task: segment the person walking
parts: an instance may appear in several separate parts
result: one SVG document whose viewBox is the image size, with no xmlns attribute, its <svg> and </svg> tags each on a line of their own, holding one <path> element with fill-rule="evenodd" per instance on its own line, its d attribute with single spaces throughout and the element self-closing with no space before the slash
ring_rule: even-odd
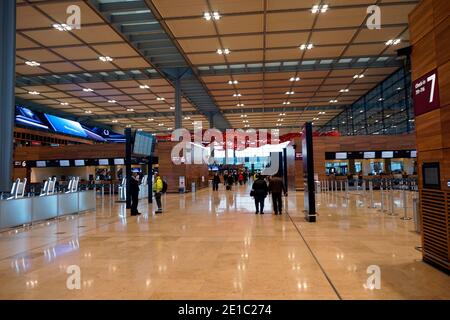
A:
<svg viewBox="0 0 450 320">
<path fill-rule="evenodd" d="M 242 172 L 239 174 L 238 180 L 240 185 L 243 185 L 244 181 L 244 176 Z"/>
<path fill-rule="evenodd" d="M 268 188 L 267 184 L 260 174 L 256 175 L 256 179 L 253 184 L 252 187 L 251 195 L 254 197 L 256 210 L 255 214 L 264 214 L 264 202 L 266 197 L 268 193 Z"/>
<path fill-rule="evenodd" d="M 232 175 L 228 175 L 226 183 L 227 185 L 227 190 L 231 190 L 232 186 L 234 183 L 234 179 Z"/>
<path fill-rule="evenodd" d="M 164 185 L 159 173 L 156 173 L 155 176 L 155 180 L 153 186 L 153 188 L 154 194 L 158 209 L 154 212 L 157 214 L 164 212 L 162 210 L 161 198 L 163 190 Z"/>
<path fill-rule="evenodd" d="M 139 186 L 139 180 L 138 173 L 134 172 L 131 177 L 129 185 L 130 186 L 131 204 L 131 215 L 134 216 L 142 214 L 138 211 L 137 206 L 138 208 L 139 194 L 140 189 Z"/>
<path fill-rule="evenodd" d="M 216 172 L 213 177 L 213 182 L 212 180 L 213 186 L 213 191 L 218 191 L 218 187 L 221 181 L 219 176 L 217 172 Z"/>
<path fill-rule="evenodd" d="M 283 181 L 279 175 L 275 175 L 270 179 L 269 186 L 269 193 L 271 193 L 272 197 L 273 207 L 274 213 L 275 215 L 282 214 L 282 193 L 286 196 L 287 196 L 287 192 L 284 184 Z"/>
</svg>

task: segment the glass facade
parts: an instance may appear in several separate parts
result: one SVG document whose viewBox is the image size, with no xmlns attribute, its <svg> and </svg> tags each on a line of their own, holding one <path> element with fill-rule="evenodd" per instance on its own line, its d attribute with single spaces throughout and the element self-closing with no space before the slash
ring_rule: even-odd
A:
<svg viewBox="0 0 450 320">
<path fill-rule="evenodd" d="M 357 101 L 351 105 L 346 107 L 344 111 L 317 130 L 322 133 L 333 131 L 338 131 L 342 135 L 368 135 L 375 134 L 392 135 L 413 132 L 415 129 L 413 106 L 411 100 L 411 77 L 410 73 L 401 68 Z"/>
</svg>

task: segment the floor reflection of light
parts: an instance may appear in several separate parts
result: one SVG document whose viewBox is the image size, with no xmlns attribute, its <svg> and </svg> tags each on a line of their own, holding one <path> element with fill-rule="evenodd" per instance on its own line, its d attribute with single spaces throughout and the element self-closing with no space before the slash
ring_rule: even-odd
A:
<svg viewBox="0 0 450 320">
<path fill-rule="evenodd" d="M 151 279 L 146 279 L 146 286 L 147 288 L 150 287 L 152 282 Z"/>
<path fill-rule="evenodd" d="M 337 253 L 336 256 L 337 260 L 343 260 L 344 258 L 344 254 L 342 253 Z"/>
<path fill-rule="evenodd" d="M 292 270 L 295 271 L 300 271 L 301 270 L 301 266 L 298 264 L 293 264 L 292 266 Z"/>
<path fill-rule="evenodd" d="M 30 289 L 37 287 L 38 285 L 38 280 L 28 280 L 30 281 L 26 281 L 26 287 L 28 288 L 32 288 Z"/>
<path fill-rule="evenodd" d="M 297 287 L 299 291 L 306 291 L 308 289 L 308 285 L 306 281 L 300 282 L 302 281 L 298 281 L 297 283 Z"/>
<path fill-rule="evenodd" d="M 289 254 L 288 252 L 288 259 L 290 260 L 294 260 L 296 256 L 294 252 L 290 252 Z"/>
</svg>

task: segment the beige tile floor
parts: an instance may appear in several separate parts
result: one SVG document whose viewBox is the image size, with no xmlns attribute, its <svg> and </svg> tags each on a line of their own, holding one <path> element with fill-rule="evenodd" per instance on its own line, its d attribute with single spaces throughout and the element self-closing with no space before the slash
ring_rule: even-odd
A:
<svg viewBox="0 0 450 320">
<path fill-rule="evenodd" d="M 0 299 L 340 299 L 450 299 L 450 280 L 448 276 L 422 262 L 420 252 L 414 248 L 420 245 L 420 236 L 414 232 L 414 223 L 368 208 L 369 203 L 363 195 L 353 191 L 348 202 L 341 193 L 321 193 L 317 198 L 319 216 L 317 224 L 306 223 L 303 218 L 303 192 L 291 193 L 285 202 L 289 215 L 277 216 L 270 215 L 270 199 L 266 199 L 266 215 L 255 215 L 252 201 L 245 187 L 240 187 L 233 192 L 202 190 L 194 194 L 168 195 L 164 198 L 165 211 L 164 215 L 154 215 L 151 207 L 143 201 L 138 208 L 145 214 L 137 218 L 127 216 L 124 206 L 107 197 L 98 199 L 96 211 L 34 226 L 28 230 L 17 230 L 0 233 Z M 67 268 L 70 264 L 80 266 L 82 287 L 78 290 L 67 290 Z M 369 276 L 366 271 L 370 265 L 380 266 L 382 288 L 371 290 L 364 287 Z M 397 213 L 402 214 L 400 194 L 396 194 Z M 375 193 L 375 203 L 380 202 L 379 193 Z"/>
</svg>

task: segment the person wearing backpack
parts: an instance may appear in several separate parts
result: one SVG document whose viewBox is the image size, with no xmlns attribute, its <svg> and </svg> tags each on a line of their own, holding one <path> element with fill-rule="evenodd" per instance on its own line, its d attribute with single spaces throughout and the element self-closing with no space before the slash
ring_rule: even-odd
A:
<svg viewBox="0 0 450 320">
<path fill-rule="evenodd" d="M 153 188 L 154 194 L 158 209 L 154 212 L 157 214 L 164 212 L 162 210 L 161 197 L 163 192 L 167 190 L 167 183 L 166 186 L 166 190 L 164 190 L 164 183 L 159 174 L 160 173 L 156 173 L 155 176 L 155 180 L 153 186 Z"/>
</svg>

